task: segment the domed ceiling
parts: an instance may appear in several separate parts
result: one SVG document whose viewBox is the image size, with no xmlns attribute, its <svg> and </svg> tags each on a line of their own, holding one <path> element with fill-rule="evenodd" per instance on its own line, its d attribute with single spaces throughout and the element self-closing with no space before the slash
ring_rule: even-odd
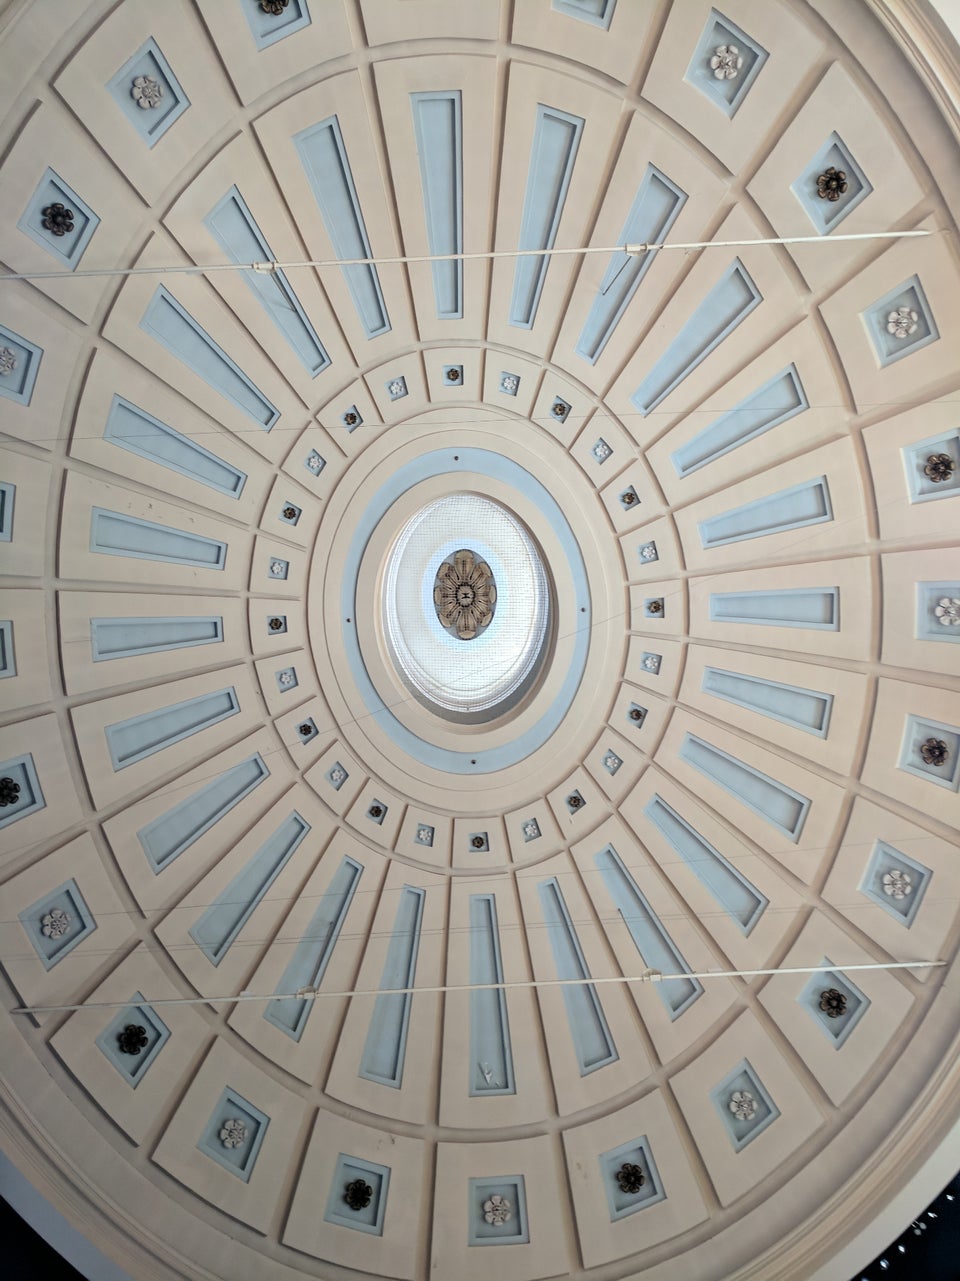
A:
<svg viewBox="0 0 960 1281">
<path fill-rule="evenodd" d="M 929 1198 L 958 1107 L 956 978 L 960 756 L 960 450 L 955 92 L 928 67 L 950 65 L 932 10 L 871 0 L 326 0 L 22 0 L 0 15 L 3 112 L 0 281 L 2 786 L 5 1143 L 13 1161 L 54 1207 L 133 1277 L 591 1279 L 847 1278 Z"/>
</svg>

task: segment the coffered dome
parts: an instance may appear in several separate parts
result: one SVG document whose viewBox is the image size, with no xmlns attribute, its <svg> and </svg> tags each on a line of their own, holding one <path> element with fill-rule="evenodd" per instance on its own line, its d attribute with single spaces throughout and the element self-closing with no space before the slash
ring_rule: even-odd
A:
<svg viewBox="0 0 960 1281">
<path fill-rule="evenodd" d="M 920 0 L 661 0 L 18 0 L 0 15 L 3 133 L 0 203 L 0 586 L 0 808 L 5 1150 L 34 1191 L 132 1278 L 449 1278 L 846 1281 L 956 1172 L 960 776 L 960 418 L 956 51 L 934 8 Z"/>
</svg>

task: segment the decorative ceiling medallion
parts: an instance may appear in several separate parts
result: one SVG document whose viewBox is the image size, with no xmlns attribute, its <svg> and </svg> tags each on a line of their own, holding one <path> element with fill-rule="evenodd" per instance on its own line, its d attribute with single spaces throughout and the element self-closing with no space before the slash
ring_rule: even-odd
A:
<svg viewBox="0 0 960 1281">
<path fill-rule="evenodd" d="M 469 549 L 461 548 L 441 563 L 436 575 L 433 591 L 433 598 L 438 618 L 444 629 L 463 641 L 475 640 L 492 622 L 496 606 L 497 592 L 493 574 L 488 564 Z"/>
</svg>

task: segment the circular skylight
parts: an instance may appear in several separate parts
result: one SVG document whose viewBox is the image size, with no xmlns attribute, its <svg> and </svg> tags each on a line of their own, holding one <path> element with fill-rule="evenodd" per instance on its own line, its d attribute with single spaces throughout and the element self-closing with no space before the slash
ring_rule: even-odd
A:
<svg viewBox="0 0 960 1281">
<path fill-rule="evenodd" d="M 547 576 L 539 550 L 522 524 L 503 505 L 475 494 L 459 493 L 430 502 L 407 522 L 389 554 L 384 578 L 382 619 L 388 648 L 404 684 L 422 700 L 447 716 L 490 719 L 518 703 L 541 667 L 550 628 L 550 595 Z"/>
</svg>

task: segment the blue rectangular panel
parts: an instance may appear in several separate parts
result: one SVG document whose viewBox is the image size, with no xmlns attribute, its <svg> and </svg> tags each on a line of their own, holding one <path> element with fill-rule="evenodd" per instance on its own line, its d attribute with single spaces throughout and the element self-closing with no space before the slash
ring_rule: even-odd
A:
<svg viewBox="0 0 960 1281">
<path fill-rule="evenodd" d="M 293 140 L 317 201 L 326 230 L 338 257 L 342 259 L 369 258 L 373 256 L 337 117 L 331 117 L 295 135 Z M 386 333 L 391 327 L 375 266 L 356 264 L 341 269 L 366 335 L 370 338 Z"/>
<path fill-rule="evenodd" d="M 710 616 L 712 620 L 746 624 L 837 631 L 840 625 L 839 587 L 712 593 L 710 597 Z"/>
<path fill-rule="evenodd" d="M 223 619 L 219 616 L 187 616 L 183 617 L 139 618 L 135 617 L 90 618 L 92 661 L 104 661 L 222 642 L 223 638 Z"/>
<path fill-rule="evenodd" d="M 531 152 L 518 249 L 523 250 L 551 249 L 554 245 L 584 125 L 582 118 L 540 104 L 537 108 L 537 119 Z M 526 257 L 517 259 L 509 315 L 509 325 L 528 329 L 533 327 L 549 264 L 549 257 Z"/>
<path fill-rule="evenodd" d="M 741 261 L 737 259 L 703 300 L 631 397 L 631 402 L 643 416 L 647 415 L 669 395 L 762 301 L 762 296 Z"/>
<path fill-rule="evenodd" d="M 768 904 L 768 900 L 748 881 L 703 837 L 659 796 L 655 795 L 645 808 L 645 812 L 687 866 L 738 924 L 745 935 L 749 934 Z"/>
<path fill-rule="evenodd" d="M 11 758 L 0 762 L 0 776 L 10 779 L 17 789 L 14 799 L 0 809 L 0 830 L 47 806 L 43 794 L 32 754 L 27 753 L 17 758 Z"/>
<path fill-rule="evenodd" d="M 692 766 L 771 824 L 794 842 L 799 840 L 811 801 L 791 788 L 695 736 L 686 734 L 679 755 Z"/>
<path fill-rule="evenodd" d="M 260 52 L 310 25 L 311 19 L 306 0 L 283 0 L 281 11 L 277 13 L 270 11 L 258 0 L 240 0 L 257 48 Z"/>
<path fill-rule="evenodd" d="M 630 255 L 622 251 L 612 254 L 605 274 L 577 344 L 577 354 L 592 364 L 596 363 L 653 261 L 657 251 L 651 250 L 642 254 Z M 621 244 L 661 243 L 674 222 L 687 198 L 686 194 L 653 165 L 649 164 L 619 238 Z"/>
<path fill-rule="evenodd" d="M 232 497 L 239 498 L 247 477 L 245 473 L 123 398 L 115 394 L 104 431 L 104 439 Z"/>
<path fill-rule="evenodd" d="M 52 170 L 48 168 L 17 224 L 19 229 L 71 270 L 75 269 L 99 224 L 100 219 L 69 185 Z M 55 224 L 61 234 L 43 224 L 51 220 L 44 211 L 53 210 L 57 220 Z M 55 211 L 57 205 L 63 206 L 62 210 Z"/>
<path fill-rule="evenodd" d="M 607 31 L 611 22 L 617 0 L 552 0 L 552 7 L 555 11 L 565 15 L 601 28 Z"/>
<path fill-rule="evenodd" d="M 832 695 L 713 667 L 705 667 L 702 680 L 702 689 L 707 693 L 822 738 L 826 737 L 833 703 Z"/>
<path fill-rule="evenodd" d="M 412 994 L 404 991 L 395 995 L 381 993 L 376 1000 L 359 1070 L 359 1076 L 393 1088 L 401 1088 Z M 419 945 L 425 890 L 404 885 L 380 982 L 380 989 L 413 987 Z"/>
<path fill-rule="evenodd" d="M 245 270 L 241 273 L 249 287 L 311 376 L 316 376 L 330 365 L 331 361 L 284 272 L 279 267 L 269 271 Z M 204 219 L 204 223 L 233 263 L 274 262 L 275 255 L 235 185 Z"/>
<path fill-rule="evenodd" d="M 756 500 L 697 523 L 702 545 L 705 549 L 771 535 L 830 521 L 833 517 L 827 478 L 821 477 Z"/>
<path fill-rule="evenodd" d="M 501 989 L 472 990 L 470 995 L 471 1063 L 470 1096 L 516 1093 L 505 992 Z M 491 894 L 470 895 L 470 983 L 477 985 L 503 983 L 495 896 Z"/>
<path fill-rule="evenodd" d="M 11 542 L 13 537 L 14 516 L 16 493 L 16 486 L 8 482 L 0 482 L 0 542 Z"/>
<path fill-rule="evenodd" d="M 791 365 L 704 429 L 670 456 L 678 476 L 686 476 L 797 415 L 809 407 L 795 366 Z"/>
<path fill-rule="evenodd" d="M 689 974 L 690 968 L 614 848 L 609 846 L 595 855 L 595 864 L 632 938 L 644 965 L 661 973 Z M 702 984 L 698 980 L 688 977 L 663 979 L 655 987 L 672 1021 L 688 1009 L 703 992 Z"/>
<path fill-rule="evenodd" d="M 227 546 L 225 542 L 171 527 L 95 507 L 91 515 L 91 550 L 98 553 L 222 570 L 226 560 Z"/>
<path fill-rule="evenodd" d="M 558 979 L 578 981 L 561 989 L 581 1077 L 618 1060 L 619 1056 L 594 986 L 571 919 L 556 877 L 538 883 L 538 892 L 543 916 L 549 937 Z"/>
<path fill-rule="evenodd" d="M 260 755 L 256 754 L 220 775 L 168 811 L 153 820 L 137 832 L 137 837 L 154 872 L 160 872 L 188 848 L 267 777 L 270 773 Z"/>
<path fill-rule="evenodd" d="M 0 678 L 12 677 L 17 674 L 15 655 L 14 630 L 13 620 L 0 620 Z"/>
<path fill-rule="evenodd" d="M 428 243 L 432 255 L 454 254 L 463 252 L 463 201 L 461 91 L 410 94 L 417 142 Z M 432 267 L 437 318 L 458 320 L 463 314 L 463 260 L 432 262 Z"/>
<path fill-rule="evenodd" d="M 277 991 L 283 993 L 317 987 L 322 980 L 363 871 L 362 865 L 345 856 L 333 878 L 280 980 Z M 263 1017 L 294 1040 L 299 1041 L 314 1001 L 305 998 L 274 997 L 267 1005 Z"/>
<path fill-rule="evenodd" d="M 280 417 L 280 413 L 231 358 L 169 292 L 164 286 L 159 285 L 140 323 L 142 328 L 209 385 L 265 430 L 269 431 Z"/>
<path fill-rule="evenodd" d="M 218 691 L 187 700 L 107 726 L 105 732 L 115 770 L 120 770 L 163 750 L 238 713 L 241 708 L 233 686 Z"/>
<path fill-rule="evenodd" d="M 218 964 L 295 851 L 310 830 L 310 825 L 294 811 L 260 848 L 188 931 L 214 966 Z"/>
</svg>

